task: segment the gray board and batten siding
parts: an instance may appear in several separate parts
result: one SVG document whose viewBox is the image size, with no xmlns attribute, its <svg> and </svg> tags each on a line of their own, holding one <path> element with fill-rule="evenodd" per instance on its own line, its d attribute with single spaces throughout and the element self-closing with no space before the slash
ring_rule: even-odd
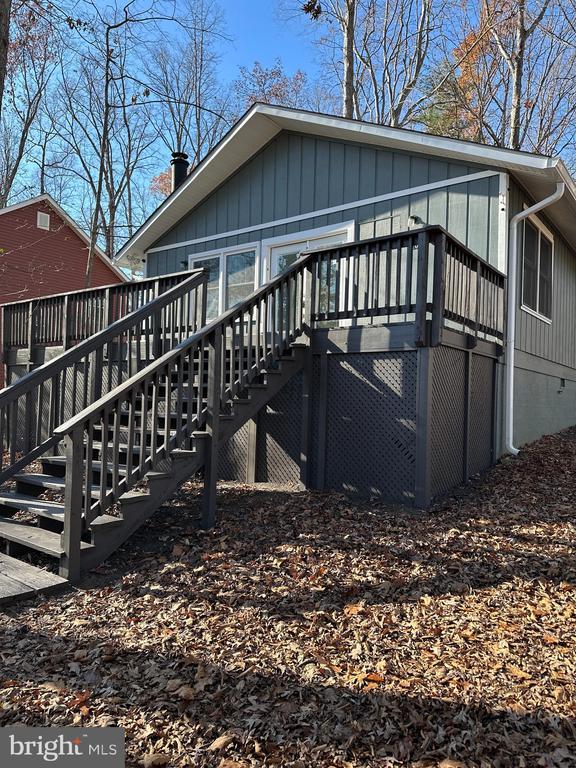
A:
<svg viewBox="0 0 576 768">
<path fill-rule="evenodd" d="M 576 253 L 542 212 L 538 218 L 553 235 L 554 245 L 552 288 L 552 315 L 549 323 L 522 309 L 522 263 L 519 259 L 516 314 L 515 407 L 514 431 L 516 444 L 520 446 L 537 439 L 543 435 L 552 433 L 576 424 Z M 510 177 L 509 188 L 509 213 L 510 217 L 534 202 L 514 179 Z"/>
<path fill-rule="evenodd" d="M 488 170 L 486 166 L 436 160 L 427 156 L 283 131 L 153 245 L 147 256 L 147 276 L 153 276 L 183 269 L 191 255 L 355 220 L 356 224 L 355 240 L 404 231 L 410 228 L 409 216 L 417 216 L 419 224 L 440 224 L 477 254 L 498 267 L 499 179 L 498 175 L 319 216 L 271 227 L 265 223 L 308 214 L 328 208 Z M 262 229 L 238 235 L 218 238 L 219 234 L 261 225 Z M 183 243 L 211 236 L 215 238 L 192 244 L 167 248 L 172 244 Z"/>
</svg>

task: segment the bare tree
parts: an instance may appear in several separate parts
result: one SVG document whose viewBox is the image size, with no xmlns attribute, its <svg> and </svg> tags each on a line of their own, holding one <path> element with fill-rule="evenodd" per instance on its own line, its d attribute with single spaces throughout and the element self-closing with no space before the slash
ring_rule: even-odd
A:
<svg viewBox="0 0 576 768">
<path fill-rule="evenodd" d="M 14 186 L 33 137 L 33 133 L 50 80 L 56 68 L 58 45 L 50 22 L 37 15 L 32 14 L 23 5 L 12 17 L 13 40 L 10 46 L 4 97 L 4 107 L 0 120 L 0 207 L 6 206 L 10 195 L 14 193 Z"/>
<path fill-rule="evenodd" d="M 342 116 L 349 118 L 354 118 L 356 89 L 355 72 L 355 37 L 358 0 L 327 0 L 327 2 L 320 2 L 320 0 L 307 0 L 302 7 L 303 11 L 315 21 L 325 19 L 329 21 L 335 21 L 341 33 L 342 41 L 341 55 L 342 71 L 341 79 L 342 89 Z"/>
<path fill-rule="evenodd" d="M 431 95 L 424 87 L 433 56 L 438 48 L 442 32 L 443 14 L 448 0 L 353 0 L 327 0 L 327 2 L 308 2 L 302 9 L 318 22 L 324 21 L 324 34 L 317 39 L 320 45 L 333 61 L 338 49 L 335 32 L 341 44 L 341 64 L 340 75 L 343 97 L 343 115 L 396 126 L 413 125 Z"/>
<path fill-rule="evenodd" d="M 0 0 L 0 116 L 2 111 L 2 106 L 4 86 L 8 53 L 10 19 L 11 9 L 11 0 Z"/>
<path fill-rule="evenodd" d="M 193 167 L 217 143 L 232 121 L 225 115 L 229 109 L 229 94 L 218 79 L 217 72 L 219 57 L 215 44 L 217 40 L 225 38 L 222 15 L 217 5 L 200 0 L 186 4 L 187 26 L 180 40 L 156 42 L 147 47 L 147 61 L 144 68 L 146 85 L 151 95 L 148 101 L 150 118 L 156 127 L 160 139 L 169 151 L 187 152 Z"/>
<path fill-rule="evenodd" d="M 449 78 L 444 80 L 439 93 L 442 97 L 424 117 L 423 122 L 428 129 L 445 131 L 448 126 L 446 115 L 457 117 L 454 122 L 464 137 L 517 149 L 527 149 L 548 154 L 563 152 L 568 162 L 574 164 L 576 104 L 576 28 L 564 2 L 557 0 L 499 0 L 482 0 L 483 4 L 479 15 L 472 9 L 469 15 L 459 16 L 460 38 L 458 46 L 445 54 L 451 60 Z"/>
</svg>

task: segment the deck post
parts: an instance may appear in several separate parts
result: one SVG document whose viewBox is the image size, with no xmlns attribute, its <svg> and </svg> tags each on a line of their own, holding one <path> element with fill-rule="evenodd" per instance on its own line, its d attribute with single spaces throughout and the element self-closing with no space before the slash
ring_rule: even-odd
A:
<svg viewBox="0 0 576 768">
<path fill-rule="evenodd" d="M 470 349 L 465 351 L 465 380 L 464 403 L 464 439 L 463 462 L 463 482 L 466 483 L 469 478 L 470 450 L 470 417 L 472 377 L 473 361 L 473 353 Z"/>
<path fill-rule="evenodd" d="M 432 297 L 433 310 L 431 328 L 431 338 L 430 342 L 431 346 L 440 346 L 442 339 L 442 333 L 444 317 L 445 283 L 446 236 L 442 231 L 436 234 L 434 240 L 433 290 Z"/>
<path fill-rule="evenodd" d="M 309 346 L 305 351 L 305 359 L 302 372 L 302 390 L 301 407 L 302 411 L 300 461 L 300 483 L 305 488 L 310 487 L 310 474 L 311 458 L 310 454 L 311 446 L 310 426 L 311 414 L 311 389 L 312 367 L 312 356 L 311 349 Z"/>
<path fill-rule="evenodd" d="M 415 346 L 420 347 L 425 346 L 427 337 L 426 331 L 427 317 L 428 293 L 428 261 L 429 239 L 428 232 L 423 231 L 418 234 L 417 243 L 417 274 L 416 297 L 415 320 Z"/>
<path fill-rule="evenodd" d="M 247 445 L 246 468 L 246 484 L 256 484 L 257 464 L 257 448 L 258 426 L 258 413 L 253 418 L 248 421 L 247 426 Z"/>
<path fill-rule="evenodd" d="M 431 412 L 433 349 L 429 347 L 423 347 L 417 350 L 417 391 L 416 414 L 416 455 L 415 478 L 415 507 L 426 507 L 430 503 L 432 494 L 431 487 L 431 457 L 430 453 L 431 443 Z"/>
<path fill-rule="evenodd" d="M 221 401 L 220 403 L 222 363 L 222 329 L 219 325 L 210 335 L 208 341 L 208 365 L 207 398 L 206 431 L 208 435 L 208 443 L 204 471 L 204 489 L 202 509 L 201 527 L 205 530 L 213 528 L 215 523 L 218 465 L 218 449 Z"/>
<path fill-rule="evenodd" d="M 66 435 L 64 439 L 64 446 L 66 461 L 66 476 L 64 522 L 62 541 L 63 554 L 60 565 L 60 574 L 74 584 L 80 577 L 81 561 L 80 563 L 82 525 L 84 456 L 83 429 L 76 428 L 70 435 Z M 86 487 L 86 493 L 91 492 Z"/>
</svg>

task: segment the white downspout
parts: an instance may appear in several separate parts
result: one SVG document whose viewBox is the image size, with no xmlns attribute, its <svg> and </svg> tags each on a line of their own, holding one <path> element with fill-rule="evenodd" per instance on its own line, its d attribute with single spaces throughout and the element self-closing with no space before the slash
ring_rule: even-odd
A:
<svg viewBox="0 0 576 768">
<path fill-rule="evenodd" d="M 517 286 L 517 259 L 518 224 L 529 216 L 538 212 L 556 202 L 563 196 L 566 185 L 562 182 L 558 182 L 555 193 L 517 214 L 511 219 L 509 227 L 509 253 L 508 276 L 507 303 L 506 361 L 506 377 L 505 400 L 506 413 L 505 434 L 505 450 L 512 455 L 517 455 L 520 451 L 513 445 L 514 397 L 514 375 L 515 341 Z"/>
</svg>

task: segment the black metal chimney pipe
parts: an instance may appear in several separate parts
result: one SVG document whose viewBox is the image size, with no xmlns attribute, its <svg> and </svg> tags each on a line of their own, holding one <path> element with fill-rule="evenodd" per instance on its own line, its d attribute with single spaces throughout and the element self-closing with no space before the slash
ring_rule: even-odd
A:
<svg viewBox="0 0 576 768">
<path fill-rule="evenodd" d="M 175 191 L 186 178 L 189 165 L 187 153 L 182 152 L 172 152 L 171 167 L 172 165 L 172 192 Z"/>
</svg>

